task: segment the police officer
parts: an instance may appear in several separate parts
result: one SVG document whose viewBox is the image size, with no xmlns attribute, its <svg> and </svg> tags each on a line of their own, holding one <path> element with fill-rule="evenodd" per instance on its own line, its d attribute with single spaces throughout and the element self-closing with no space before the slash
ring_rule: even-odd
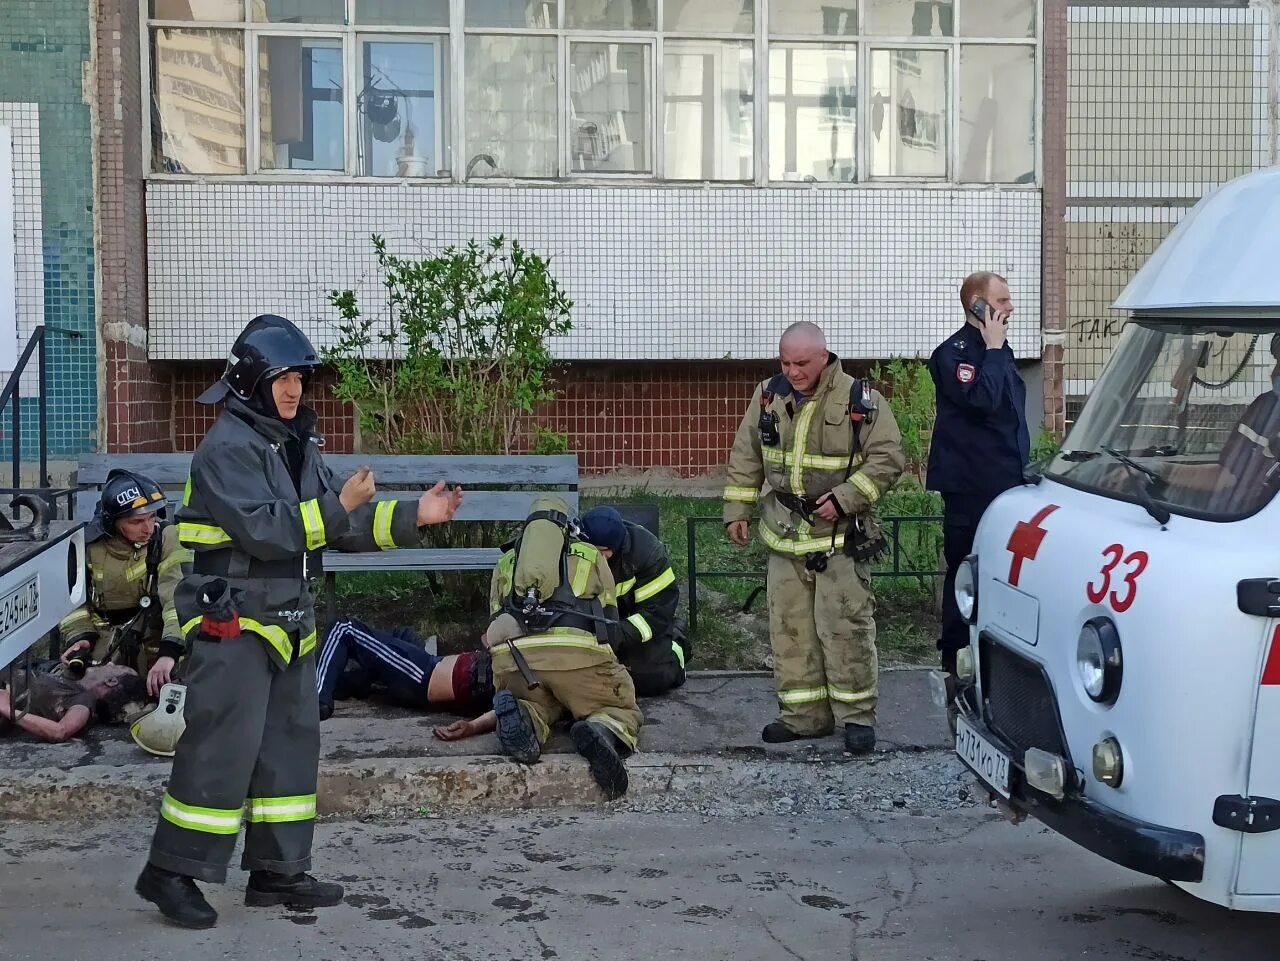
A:
<svg viewBox="0 0 1280 961">
<path fill-rule="evenodd" d="M 1029 435 L 1025 414 L 1026 390 L 1006 340 L 1007 323 L 1014 309 L 1007 281 L 996 273 L 980 272 L 965 278 L 959 294 L 966 316 L 965 325 L 935 349 L 928 364 L 936 392 L 936 418 L 930 445 L 926 487 L 942 494 L 944 505 L 944 553 L 946 568 L 940 648 L 942 665 L 954 686 L 957 650 L 969 644 L 968 627 L 955 605 L 954 584 L 956 568 L 971 551 L 978 523 L 988 505 L 1002 492 L 1020 484 L 1029 455 Z"/>
<path fill-rule="evenodd" d="M 116 468 L 108 473 L 94 516 L 86 531 L 89 586 L 85 603 L 62 620 L 59 631 L 67 645 L 61 662 L 101 663 L 108 661 L 130 667 L 146 678 L 148 691 L 154 697 L 169 680 L 183 649 L 173 595 L 193 554 L 179 544 L 176 527 L 163 523 L 167 501 L 159 485 L 144 475 Z"/>
<path fill-rule="evenodd" d="M 583 536 L 606 558 L 615 582 L 622 640 L 617 650 L 618 658 L 631 674 L 637 694 L 641 696 L 661 695 L 683 684 L 689 647 L 687 638 L 674 622 L 679 599 L 679 589 L 664 545 L 644 527 L 624 520 L 616 509 L 602 505 L 590 511 L 582 517 Z"/>
<path fill-rule="evenodd" d="M 581 540 L 566 503 L 552 494 L 537 499 L 518 540 L 502 555 L 491 580 L 491 608 L 495 616 L 483 639 L 491 651 L 497 733 L 504 752 L 522 763 L 536 762 L 555 722 L 566 714 L 574 719 L 569 734 L 607 800 L 624 795 L 629 783 L 624 761 L 635 749 L 643 716 L 636 703 L 633 681 L 613 652 L 619 638 L 613 579 L 607 562 L 595 547 Z"/>
<path fill-rule="evenodd" d="M 420 544 L 422 526 L 450 520 L 460 501 L 461 491 L 445 492 L 441 483 L 416 500 L 387 500 L 372 505 L 376 482 L 366 467 L 341 484 L 322 461 L 313 412 L 300 399 L 319 360 L 308 339 L 285 318 L 267 314 L 253 319 L 236 340 L 222 378 L 199 398 L 204 404 L 225 401 L 224 409 L 196 451 L 177 525 L 182 542 L 194 548 L 193 572 L 182 581 L 174 595 L 184 637 L 190 642 L 185 732 L 179 742 L 148 860 L 135 891 L 179 926 L 212 927 L 217 917 L 194 881 L 221 883 L 243 818 L 248 820 L 242 867 L 250 872 L 245 904 L 320 907 L 340 903 L 343 888 L 308 876 L 315 814 L 319 732 L 315 664 L 314 578 L 320 549 L 373 550 Z"/>
<path fill-rule="evenodd" d="M 872 751 L 878 686 L 870 560 L 885 546 L 872 514 L 873 505 L 895 484 L 905 465 L 899 430 L 889 405 L 867 383 L 847 375 L 816 324 L 801 322 L 790 325 L 779 342 L 782 373 L 758 385 L 737 431 L 729 462 L 724 512 L 728 535 L 736 545 L 747 545 L 752 507 L 759 504 L 759 534 L 769 550 L 767 591 L 779 718 L 763 728 L 762 739 L 770 743 L 825 736 L 842 724 L 846 748 L 855 755 Z"/>
</svg>

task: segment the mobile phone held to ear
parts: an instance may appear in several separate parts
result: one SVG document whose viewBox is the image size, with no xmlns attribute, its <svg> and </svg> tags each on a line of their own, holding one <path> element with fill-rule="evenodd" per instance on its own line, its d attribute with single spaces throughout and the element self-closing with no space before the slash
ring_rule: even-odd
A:
<svg viewBox="0 0 1280 961">
<path fill-rule="evenodd" d="M 986 301 L 981 298 L 977 298 L 969 309 L 973 316 L 979 320 L 980 324 L 986 325 L 987 317 L 987 313 L 990 308 Z M 1002 324 L 1007 327 L 1008 321 L 1007 316 L 1002 319 Z M 994 311 L 992 311 L 993 319 L 995 315 Z"/>
</svg>

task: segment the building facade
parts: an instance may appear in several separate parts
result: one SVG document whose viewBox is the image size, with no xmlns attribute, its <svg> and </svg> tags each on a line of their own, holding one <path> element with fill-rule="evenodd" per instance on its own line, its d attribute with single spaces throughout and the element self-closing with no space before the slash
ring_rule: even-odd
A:
<svg viewBox="0 0 1280 961">
<path fill-rule="evenodd" d="M 779 329 L 797 318 L 822 323 L 836 352 L 855 363 L 926 354 L 962 321 L 955 293 L 967 272 L 987 268 L 1008 276 L 1019 308 L 1010 340 L 1035 388 L 1030 419 L 1060 431 L 1072 399 L 1088 389 L 1100 340 L 1088 335 L 1104 287 L 1127 268 L 1114 257 L 1115 226 L 1168 222 L 1168 195 L 1124 195 L 1124 185 L 1161 179 L 1134 165 L 1132 143 L 1143 142 L 1147 168 L 1186 153 L 1186 137 L 1230 135 L 1230 158 L 1203 165 L 1201 181 L 1178 180 L 1175 199 L 1275 159 L 1274 3 L 1203 4 L 1173 18 L 1153 7 L 1040 0 L 112 0 L 37 0 L 64 13 L 68 63 L 48 79 L 37 55 L 49 18 L 0 24 L 0 121 L 28 151 L 15 168 L 27 232 L 18 234 L 18 335 L 66 310 L 49 246 L 73 220 L 75 183 L 88 192 L 84 287 L 71 296 L 86 342 L 57 345 L 58 363 L 80 363 L 55 402 L 81 414 L 59 423 L 58 450 L 191 450 L 211 416 L 193 398 L 218 373 L 234 333 L 254 314 L 273 310 L 295 319 L 322 345 L 337 333 L 329 291 L 350 288 L 378 303 L 372 233 L 407 255 L 504 233 L 553 258 L 554 271 L 576 304 L 573 332 L 553 344 L 565 364 L 558 401 L 546 412 L 590 469 L 664 467 L 695 474 L 719 465 L 752 385 L 772 366 Z M 1200 81 L 1201 44 L 1229 60 L 1204 78 L 1215 88 L 1192 103 L 1207 119 L 1193 132 L 1180 129 L 1183 87 L 1159 99 L 1161 63 L 1181 64 Z M 321 393 L 320 410 L 332 449 L 359 446 L 351 412 Z M 85 143 L 46 156 L 44 138 L 76 135 L 57 111 L 77 113 Z M 42 203 L 40 235 L 30 234 L 32 196 Z M 31 126 L 41 135 L 39 157 L 31 161 Z"/>
</svg>

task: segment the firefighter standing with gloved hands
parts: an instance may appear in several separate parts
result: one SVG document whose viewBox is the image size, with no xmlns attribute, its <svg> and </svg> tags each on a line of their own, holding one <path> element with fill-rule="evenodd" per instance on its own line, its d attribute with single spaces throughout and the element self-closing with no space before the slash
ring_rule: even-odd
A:
<svg viewBox="0 0 1280 961">
<path fill-rule="evenodd" d="M 331 906 L 341 902 L 342 887 L 310 877 L 319 741 L 314 650 L 316 641 L 312 579 L 320 573 L 318 552 L 326 547 L 350 550 L 388 549 L 420 545 L 422 526 L 449 521 L 461 500 L 461 491 L 446 492 L 442 483 L 415 500 L 385 500 L 374 505 L 375 479 L 366 468 L 339 484 L 322 461 L 313 411 L 300 403 L 303 391 L 319 360 L 308 339 L 286 319 L 268 314 L 253 319 L 236 340 L 224 376 L 199 399 L 205 403 L 225 402 L 225 408 L 195 453 L 178 523 L 180 540 L 194 549 L 193 573 L 183 579 L 174 598 L 188 646 L 186 730 L 179 742 L 148 860 L 135 889 L 174 923 L 193 928 L 211 927 L 218 917 L 194 881 L 221 883 L 243 819 L 248 821 L 242 867 L 250 872 L 245 901 L 249 905 Z"/>
<path fill-rule="evenodd" d="M 109 662 L 126 665 L 147 679 L 148 693 L 155 697 L 170 680 L 183 648 L 173 597 L 193 555 L 180 545 L 175 526 L 163 523 L 167 500 L 160 486 L 143 474 L 115 468 L 108 473 L 92 522 L 86 527 L 87 561 L 89 587 L 85 603 L 66 617 L 59 626 L 65 646 L 61 663 L 78 668 Z"/>
<path fill-rule="evenodd" d="M 826 736 L 842 724 L 846 750 L 859 755 L 874 749 L 878 676 L 869 562 L 885 545 L 871 512 L 876 502 L 894 485 L 905 466 L 900 433 L 890 407 L 876 391 L 845 373 L 836 355 L 828 351 L 822 330 L 810 322 L 788 326 L 780 341 L 781 374 L 759 385 L 737 431 L 728 469 L 724 513 L 728 536 L 736 545 L 746 546 L 753 507 L 760 508 L 759 534 L 770 551 L 767 576 L 770 635 L 780 717 L 763 728 L 762 739 L 771 743 Z"/>
</svg>

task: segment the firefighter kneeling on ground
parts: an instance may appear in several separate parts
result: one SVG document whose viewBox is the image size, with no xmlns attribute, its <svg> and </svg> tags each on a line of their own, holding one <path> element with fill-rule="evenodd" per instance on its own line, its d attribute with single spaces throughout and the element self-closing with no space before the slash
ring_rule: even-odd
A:
<svg viewBox="0 0 1280 961">
<path fill-rule="evenodd" d="M 554 723 L 566 713 L 575 719 L 569 733 L 575 747 L 586 760 L 606 799 L 612 800 L 627 792 L 628 780 L 624 759 L 635 750 L 642 714 L 637 705 L 632 679 L 613 653 L 619 638 L 614 582 L 607 561 L 596 548 L 582 541 L 565 502 L 554 495 L 538 498 L 519 538 L 501 558 L 491 581 L 491 609 L 495 615 L 483 639 L 491 651 L 498 738 L 506 754 L 523 763 L 536 763 Z"/>
<path fill-rule="evenodd" d="M 690 648 L 689 640 L 675 620 L 679 599 L 679 589 L 665 546 L 643 526 L 626 521 L 613 507 L 601 506 L 591 510 L 582 517 L 583 536 L 606 558 L 615 582 L 622 640 L 615 653 L 630 673 L 638 695 L 644 697 L 663 695 L 685 683 L 685 667 Z"/>
<path fill-rule="evenodd" d="M 88 584 L 86 603 L 62 620 L 59 629 L 66 646 L 60 660 L 75 677 L 82 677 L 89 666 L 108 663 L 124 665 L 146 678 L 147 693 L 154 697 L 170 681 L 183 649 L 173 594 L 192 558 L 192 552 L 180 545 L 175 526 L 164 523 L 167 499 L 159 486 L 145 475 L 115 468 L 108 475 L 92 520 L 86 529 Z"/>
<path fill-rule="evenodd" d="M 847 375 L 816 324 L 801 322 L 790 325 L 779 342 L 782 373 L 758 386 L 737 431 L 729 462 L 724 511 L 727 534 L 736 545 L 747 546 L 753 506 L 760 507 L 759 535 L 769 549 L 767 588 L 776 691 L 781 716 L 763 729 L 762 740 L 772 743 L 826 736 L 842 724 L 846 750 L 861 755 L 874 749 L 878 674 L 869 561 L 885 548 L 871 509 L 894 484 L 905 466 L 900 433 L 888 403 L 865 382 Z"/>
<path fill-rule="evenodd" d="M 177 925 L 210 928 L 218 917 L 194 881 L 221 883 L 243 819 L 248 821 L 242 865 L 250 874 L 244 903 L 251 906 L 325 907 L 341 902 L 343 887 L 310 877 L 319 748 L 313 577 L 320 575 L 318 552 L 325 547 L 361 551 L 421 545 L 423 526 L 449 521 L 461 502 L 461 491 L 445 492 L 443 482 L 417 499 L 373 501 L 376 490 L 373 474 L 365 467 L 340 484 L 322 461 L 313 411 L 301 404 L 302 393 L 320 359 L 306 337 L 286 319 L 269 314 L 252 320 L 235 342 L 223 377 L 199 399 L 204 403 L 226 402 L 224 409 L 196 451 L 178 522 L 180 540 L 195 549 L 193 569 L 174 592 L 182 633 L 190 644 L 187 679 L 186 730 L 179 742 L 148 859 L 134 889 Z"/>
</svg>

